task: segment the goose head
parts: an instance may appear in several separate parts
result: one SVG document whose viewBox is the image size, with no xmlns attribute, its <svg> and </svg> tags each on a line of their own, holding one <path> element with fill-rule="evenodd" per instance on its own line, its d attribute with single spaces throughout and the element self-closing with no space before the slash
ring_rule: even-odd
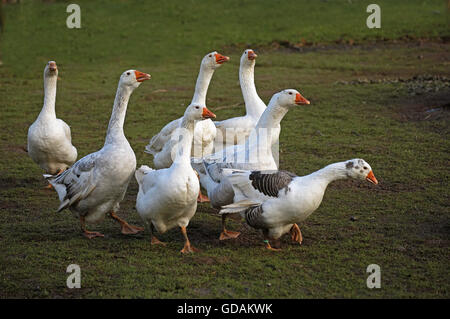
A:
<svg viewBox="0 0 450 319">
<path fill-rule="evenodd" d="M 46 66 L 44 70 L 44 76 L 45 78 L 54 77 L 56 78 L 58 75 L 58 69 L 55 61 L 49 61 Z"/>
<path fill-rule="evenodd" d="M 297 105 L 309 105 L 310 103 L 307 99 L 302 96 L 297 90 L 293 89 L 287 89 L 275 94 L 272 98 L 272 99 L 276 99 L 276 101 L 280 106 L 285 107 L 289 107 Z"/>
<path fill-rule="evenodd" d="M 135 70 L 128 70 L 124 72 L 123 72 L 121 76 L 119 81 L 119 85 L 124 86 L 130 87 L 134 89 L 138 87 L 143 81 L 148 80 L 151 78 L 150 74 L 145 73 Z"/>
<path fill-rule="evenodd" d="M 347 161 L 345 164 L 347 175 L 352 178 L 359 180 L 366 180 L 376 185 L 378 182 L 374 175 L 374 174 L 370 166 L 367 162 L 362 159 L 354 159 Z"/>
<path fill-rule="evenodd" d="M 197 104 L 192 104 L 187 107 L 184 116 L 187 120 L 192 121 L 199 121 L 216 117 L 216 115 L 209 110 L 206 106 L 202 106 Z"/>
<path fill-rule="evenodd" d="M 222 55 L 215 51 L 214 52 L 208 53 L 202 60 L 202 65 L 206 67 L 210 68 L 214 70 L 219 67 L 224 63 L 228 61 L 229 61 L 230 58 L 226 56 Z"/>
<path fill-rule="evenodd" d="M 246 49 L 242 55 L 240 61 L 241 65 L 246 66 L 253 66 L 255 63 L 255 59 L 257 58 L 257 54 L 251 49 Z"/>
</svg>

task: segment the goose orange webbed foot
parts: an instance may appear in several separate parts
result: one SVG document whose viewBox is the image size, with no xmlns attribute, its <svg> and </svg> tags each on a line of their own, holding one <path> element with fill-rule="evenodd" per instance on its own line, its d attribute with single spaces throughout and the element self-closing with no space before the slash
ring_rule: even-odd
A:
<svg viewBox="0 0 450 319">
<path fill-rule="evenodd" d="M 143 227 L 139 227 L 137 226 L 131 225 L 125 222 L 125 223 L 121 225 L 121 230 L 122 234 L 129 235 L 136 234 L 144 230 L 144 228 Z"/>
<path fill-rule="evenodd" d="M 96 232 L 84 230 L 83 233 L 83 234 L 86 238 L 91 239 L 97 237 L 104 237 L 104 234 L 102 234 L 98 232 Z"/>
<path fill-rule="evenodd" d="M 275 248 L 271 246 L 268 240 L 264 240 L 265 246 L 265 248 L 272 251 L 276 251 L 277 252 L 282 250 L 279 248 Z"/>
<path fill-rule="evenodd" d="M 144 228 L 142 227 L 134 226 L 129 224 L 124 220 L 117 216 L 114 212 L 110 212 L 110 216 L 121 224 L 121 230 L 122 234 L 129 235 L 133 234 L 137 234 L 139 232 L 144 230 Z"/>
<path fill-rule="evenodd" d="M 166 246 L 166 243 L 160 241 L 157 237 L 153 236 L 152 235 L 151 241 L 151 245 L 155 245 Z"/>
<path fill-rule="evenodd" d="M 81 232 L 82 230 L 83 236 L 84 236 L 89 239 L 91 239 L 97 237 L 104 237 L 104 235 L 98 232 L 88 231 L 86 228 L 85 222 L 85 218 L 84 216 L 80 216 Z"/>
<path fill-rule="evenodd" d="M 230 231 L 226 229 L 226 222 L 227 216 L 228 215 L 224 214 L 222 216 L 222 231 L 219 238 L 221 240 L 225 240 L 229 239 L 236 238 L 240 235 L 240 232 L 236 232 Z"/>
<path fill-rule="evenodd" d="M 198 252 L 200 252 L 200 250 L 196 248 L 191 245 L 189 244 L 191 243 L 185 243 L 184 247 L 180 252 L 183 254 Z"/>
<path fill-rule="evenodd" d="M 220 240 L 224 240 L 236 238 L 240 235 L 240 232 L 229 231 L 229 230 L 224 229 L 221 233 L 219 239 Z"/>
<path fill-rule="evenodd" d="M 200 203 L 210 202 L 209 198 L 208 197 L 208 196 L 202 194 L 201 191 L 200 191 L 197 198 L 197 202 Z"/>
<path fill-rule="evenodd" d="M 201 251 L 191 245 L 189 240 L 187 234 L 186 226 L 182 226 L 181 229 L 181 231 L 184 237 L 185 241 L 184 247 L 183 248 L 180 252 L 183 254 L 190 253 L 198 252 Z"/>
<path fill-rule="evenodd" d="M 295 224 L 291 227 L 290 232 L 292 241 L 295 242 L 299 243 L 301 246 L 303 239 L 302 234 L 300 230 L 300 229 L 297 224 Z"/>
</svg>

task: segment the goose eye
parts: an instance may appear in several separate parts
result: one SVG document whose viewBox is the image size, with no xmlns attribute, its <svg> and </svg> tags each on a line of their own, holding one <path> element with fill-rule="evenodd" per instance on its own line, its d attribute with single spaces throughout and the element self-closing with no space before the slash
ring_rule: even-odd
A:
<svg viewBox="0 0 450 319">
<path fill-rule="evenodd" d="M 364 165 L 363 169 L 366 170 L 369 168 L 365 166 Z"/>
<path fill-rule="evenodd" d="M 211 53 L 209 56 L 210 57 L 212 57 Z"/>
<path fill-rule="evenodd" d="M 130 72 L 127 72 L 127 75 L 130 75 Z"/>
<path fill-rule="evenodd" d="M 199 109 L 199 106 L 195 106 L 196 109 Z"/>
<path fill-rule="evenodd" d="M 289 95 L 292 95 L 292 92 L 289 92 Z"/>
</svg>

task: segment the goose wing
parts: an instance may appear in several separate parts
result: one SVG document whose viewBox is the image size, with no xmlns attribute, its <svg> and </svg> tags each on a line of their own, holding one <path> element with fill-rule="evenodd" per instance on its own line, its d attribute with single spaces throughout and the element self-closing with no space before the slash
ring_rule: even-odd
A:
<svg viewBox="0 0 450 319">
<path fill-rule="evenodd" d="M 235 193 L 235 198 L 234 202 L 244 201 L 246 200 L 255 203 L 261 203 L 271 198 L 279 197 L 283 191 L 285 192 L 289 191 L 289 185 L 296 176 L 295 174 L 287 171 L 257 171 L 235 170 L 228 172 L 225 168 L 224 170 L 226 177 L 232 186 Z"/>
<path fill-rule="evenodd" d="M 93 153 L 84 157 L 78 161 L 71 167 L 59 175 L 44 175 L 44 176 L 56 190 L 58 194 L 61 203 L 57 211 L 58 212 L 75 204 L 81 200 L 87 198 L 91 192 L 95 189 L 96 185 L 95 172 L 95 168 L 98 161 L 99 153 Z"/>
<path fill-rule="evenodd" d="M 171 138 L 171 136 L 174 130 L 179 126 L 181 122 L 181 118 L 174 120 L 169 123 L 165 126 L 163 128 L 157 135 L 153 136 L 149 142 L 149 143 L 145 148 L 145 152 L 154 155 L 161 151 L 164 147 L 164 146 Z"/>
</svg>

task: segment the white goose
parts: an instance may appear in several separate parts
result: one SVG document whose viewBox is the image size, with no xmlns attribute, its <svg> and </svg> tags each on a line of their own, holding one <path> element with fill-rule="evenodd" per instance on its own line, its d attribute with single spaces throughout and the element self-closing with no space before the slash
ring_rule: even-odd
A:
<svg viewBox="0 0 450 319">
<path fill-rule="evenodd" d="M 61 203 L 57 212 L 67 208 L 80 218 L 82 232 L 87 238 L 104 237 L 101 233 L 86 230 L 85 222 L 94 223 L 102 221 L 107 213 L 114 219 L 120 223 L 124 234 L 133 234 L 143 230 L 143 228 L 130 225 L 116 215 L 120 203 L 124 197 L 130 180 L 136 168 L 136 157 L 124 134 L 123 128 L 128 102 L 133 91 L 144 81 L 149 79 L 151 75 L 133 70 L 128 70 L 123 73 L 120 78 L 105 141 L 103 148 L 80 159 L 70 168 L 58 176 L 44 175 L 54 187 L 58 194 Z"/>
<path fill-rule="evenodd" d="M 187 253 L 197 251 L 189 242 L 186 229 L 190 220 L 195 214 L 197 206 L 197 198 L 200 188 L 197 176 L 190 164 L 190 158 L 195 124 L 198 120 L 213 118 L 216 116 L 204 106 L 192 104 L 186 110 L 179 126 L 170 137 L 177 142 L 173 144 L 175 155 L 174 160 L 172 164 L 169 168 L 154 170 L 144 165 L 139 168 L 135 174 L 136 179 L 139 185 L 139 190 L 136 202 L 136 208 L 139 214 L 146 224 L 149 225 L 152 244 L 163 244 L 153 234 L 154 227 L 160 233 L 164 233 L 168 230 L 174 227 L 180 227 L 185 240 L 184 248 L 180 252 Z"/>
<path fill-rule="evenodd" d="M 194 157 L 191 162 L 194 168 L 199 174 L 201 184 L 206 190 L 212 206 L 218 208 L 233 202 L 234 192 L 223 171 L 224 168 L 229 168 L 251 170 L 274 170 L 278 169 L 277 164 L 272 154 L 272 138 L 271 131 L 276 130 L 280 127 L 280 123 L 290 108 L 296 105 L 306 105 L 311 103 L 297 91 L 292 89 L 287 89 L 273 95 L 268 106 L 260 118 L 255 128 L 244 144 L 230 146 L 219 152 L 212 154 L 201 161 Z M 220 236 L 220 240 L 238 237 L 239 233 L 233 232 L 226 230 L 225 223 L 226 216 L 223 214 L 222 224 L 223 230 Z"/>
<path fill-rule="evenodd" d="M 256 125 L 259 119 L 265 110 L 266 106 L 257 93 L 254 80 L 254 73 L 255 63 L 257 56 L 252 49 L 246 49 L 242 55 L 240 61 L 239 78 L 241 89 L 245 104 L 246 112 L 245 116 L 231 118 L 223 121 L 218 121 L 214 122 L 218 130 L 216 136 L 214 145 L 216 151 L 221 149 L 224 143 L 240 144 L 240 142 L 244 142 Z M 278 130 L 273 132 L 275 141 L 277 141 L 279 136 L 280 128 Z"/>
<path fill-rule="evenodd" d="M 32 160 L 36 163 L 49 174 L 58 174 L 70 167 L 76 161 L 77 155 L 77 149 L 71 144 L 71 134 L 70 127 L 62 120 L 56 118 L 55 107 L 56 94 L 58 74 L 58 69 L 55 61 L 49 61 L 44 70 L 44 102 L 43 107 L 37 119 L 29 128 L 27 142 L 28 153 Z"/>
<path fill-rule="evenodd" d="M 219 214 L 239 213 L 245 218 L 248 225 L 257 229 L 262 229 L 266 248 L 273 250 L 279 250 L 271 247 L 269 239 L 277 239 L 290 231 L 293 241 L 302 244 L 302 234 L 296 223 L 303 221 L 315 211 L 321 203 L 326 189 L 330 182 L 341 179 L 352 178 L 359 180 L 366 180 L 374 184 L 379 184 L 370 166 L 363 159 L 353 159 L 348 161 L 331 164 L 318 171 L 306 176 L 299 177 L 292 173 L 285 171 L 266 172 L 256 171 L 234 171 L 228 172 L 228 179 L 232 186 L 235 194 L 234 203 L 223 207 Z"/>
<path fill-rule="evenodd" d="M 182 117 L 169 123 L 156 135 L 152 137 L 149 143 L 145 148 L 145 152 L 154 155 L 154 165 L 157 169 L 170 167 L 173 161 L 171 154 L 173 145 L 170 142 L 172 133 L 178 128 L 182 120 Z M 206 55 L 202 60 L 195 88 L 195 92 L 190 105 L 206 106 L 206 98 L 208 87 L 215 70 L 230 59 L 214 51 Z M 213 151 L 214 145 L 214 139 L 216 135 L 216 127 L 209 118 L 208 120 L 198 122 L 195 126 L 193 142 L 195 147 L 191 152 L 197 156 L 208 155 Z"/>
</svg>

